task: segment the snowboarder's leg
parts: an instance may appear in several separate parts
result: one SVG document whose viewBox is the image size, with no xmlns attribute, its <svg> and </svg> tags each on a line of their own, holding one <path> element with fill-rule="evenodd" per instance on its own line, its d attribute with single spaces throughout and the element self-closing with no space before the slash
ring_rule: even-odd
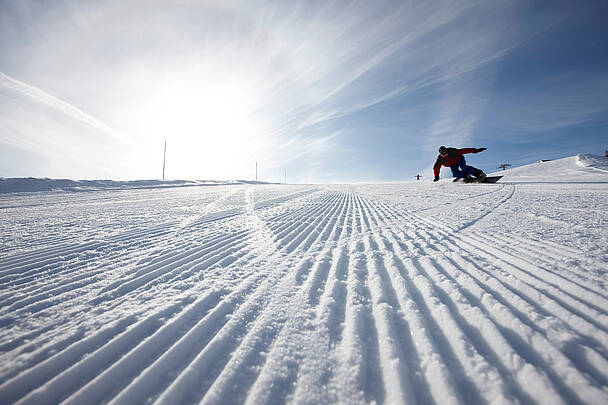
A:
<svg viewBox="0 0 608 405">
<path fill-rule="evenodd" d="M 468 170 L 468 172 L 477 178 L 485 177 L 485 173 L 481 170 L 477 168 L 471 166 L 467 166 Z"/>
<path fill-rule="evenodd" d="M 449 168 L 451 168 L 454 175 L 454 177 L 463 178 L 469 177 L 471 173 L 469 171 L 469 166 L 466 165 L 466 161 L 463 156 L 460 156 L 458 160 L 456 165 Z M 456 172 L 457 170 L 458 174 L 457 176 Z"/>
<path fill-rule="evenodd" d="M 468 170 L 468 167 L 470 167 L 466 165 L 466 161 L 464 157 L 464 156 L 461 155 L 458 160 L 457 165 L 462 172 L 466 175 L 466 174 L 470 174 Z"/>
<path fill-rule="evenodd" d="M 452 170 L 453 177 L 457 178 L 461 178 L 465 176 L 465 175 L 460 169 L 457 164 L 453 166 L 450 166 L 451 172 Z"/>
<path fill-rule="evenodd" d="M 473 176 L 477 178 L 484 177 L 485 177 L 485 175 L 483 171 L 475 167 L 466 165 L 466 161 L 464 157 L 462 156 L 461 155 L 458 161 L 458 165 L 465 174 L 465 176 Z"/>
</svg>

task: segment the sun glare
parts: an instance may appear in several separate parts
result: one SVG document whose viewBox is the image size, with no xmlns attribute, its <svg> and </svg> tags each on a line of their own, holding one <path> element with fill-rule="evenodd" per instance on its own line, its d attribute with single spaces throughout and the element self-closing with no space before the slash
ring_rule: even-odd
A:
<svg viewBox="0 0 608 405">
<path fill-rule="evenodd" d="M 262 146 L 264 132 L 260 121 L 255 115 L 256 103 L 255 94 L 246 86 L 232 82 L 206 83 L 196 83 L 184 81 L 165 86 L 147 100 L 144 114 L 146 123 L 140 123 L 140 128 L 146 126 L 146 130 L 155 143 L 165 138 L 168 143 L 168 173 L 170 178 L 222 179 L 232 178 L 242 178 L 251 171 L 249 167 L 256 158 L 255 151 Z"/>
</svg>

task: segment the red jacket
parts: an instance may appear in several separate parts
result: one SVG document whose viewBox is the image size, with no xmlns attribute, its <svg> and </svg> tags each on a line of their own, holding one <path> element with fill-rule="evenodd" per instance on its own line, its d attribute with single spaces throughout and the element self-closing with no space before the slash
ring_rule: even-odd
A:
<svg viewBox="0 0 608 405">
<path fill-rule="evenodd" d="M 441 166 L 450 167 L 456 165 L 461 155 L 469 153 L 475 153 L 476 149 L 474 148 L 464 148 L 460 149 L 452 148 L 447 148 L 448 153 L 446 157 L 439 155 L 433 168 L 435 177 L 438 177 L 440 172 Z"/>
</svg>

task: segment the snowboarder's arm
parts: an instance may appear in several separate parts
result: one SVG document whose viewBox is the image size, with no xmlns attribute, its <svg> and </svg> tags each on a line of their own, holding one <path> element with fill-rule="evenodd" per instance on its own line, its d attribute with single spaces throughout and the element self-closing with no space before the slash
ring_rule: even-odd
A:
<svg viewBox="0 0 608 405">
<path fill-rule="evenodd" d="M 439 175 L 441 167 L 441 163 L 438 158 L 433 168 L 435 181 L 439 179 Z"/>
<path fill-rule="evenodd" d="M 458 150 L 458 156 L 465 154 L 472 153 L 476 153 L 476 149 L 474 148 L 463 148 Z"/>
<path fill-rule="evenodd" d="M 473 153 L 475 154 L 483 151 L 487 149 L 488 148 L 463 148 L 458 150 L 458 156 L 463 155 L 461 154 Z"/>
</svg>

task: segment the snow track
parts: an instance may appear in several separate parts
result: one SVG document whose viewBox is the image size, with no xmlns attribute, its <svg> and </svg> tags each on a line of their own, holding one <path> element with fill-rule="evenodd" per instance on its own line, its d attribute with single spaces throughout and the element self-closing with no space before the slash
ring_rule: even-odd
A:
<svg viewBox="0 0 608 405">
<path fill-rule="evenodd" d="M 0 403 L 38 404 L 145 403 L 256 404 L 294 402 L 302 403 L 539 404 L 608 404 L 608 297 L 606 293 L 606 258 L 599 252 L 585 252 L 576 247 L 514 234 L 486 232 L 480 225 L 515 202 L 516 185 L 495 185 L 458 197 L 456 205 L 479 201 L 487 207 L 465 222 L 452 224 L 442 216 L 440 198 L 429 204 L 430 209 L 410 209 L 352 186 L 327 188 L 235 187 L 210 197 L 201 196 L 201 208 L 186 209 L 182 216 L 127 230 L 117 227 L 83 241 L 50 238 L 48 246 L 26 250 L 20 245 L 0 258 Z M 178 197 L 162 199 L 162 210 L 168 210 Z M 453 185 L 453 192 L 473 190 Z"/>
</svg>

